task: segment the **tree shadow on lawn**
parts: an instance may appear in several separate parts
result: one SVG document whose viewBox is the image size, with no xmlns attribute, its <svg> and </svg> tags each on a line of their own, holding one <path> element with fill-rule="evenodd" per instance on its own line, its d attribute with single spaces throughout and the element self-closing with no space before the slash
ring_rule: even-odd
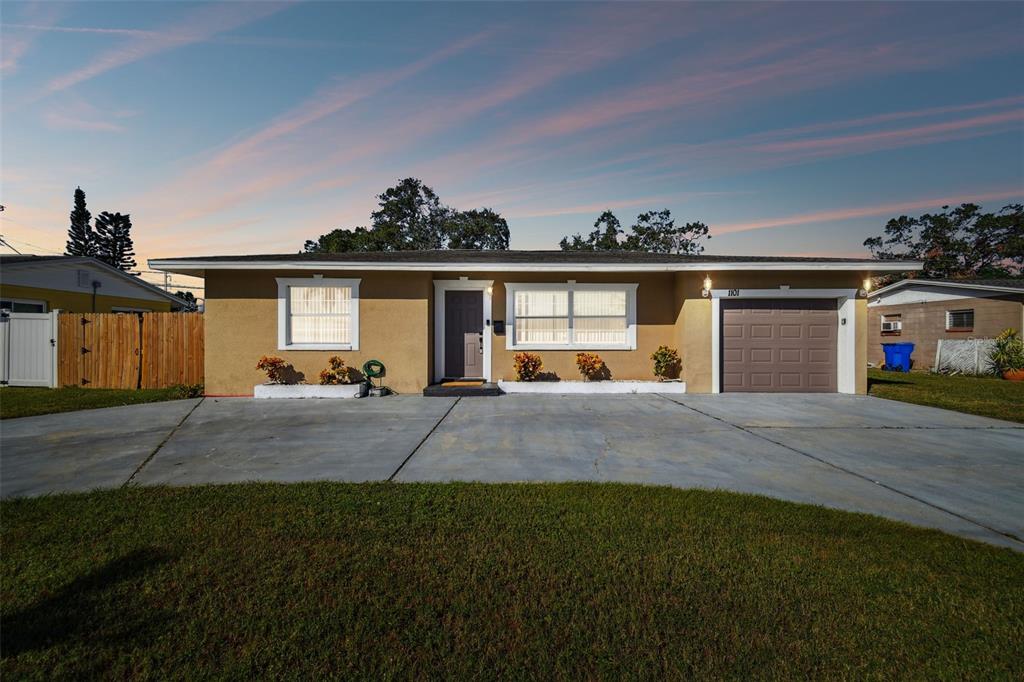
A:
<svg viewBox="0 0 1024 682">
<path fill-rule="evenodd" d="M 902 380 L 894 378 L 880 378 L 868 377 L 868 383 L 867 385 L 869 393 L 873 386 L 878 385 L 912 385 L 913 382 L 906 380 Z"/>
<path fill-rule="evenodd" d="M 176 558 L 165 551 L 153 548 L 143 548 L 114 559 L 94 570 L 77 578 L 56 592 L 19 611 L 3 616 L 0 628 L 3 633 L 2 654 L 5 659 L 30 651 L 55 647 L 80 646 L 116 647 L 140 640 L 151 640 L 168 627 L 172 617 L 169 611 L 161 611 L 137 594 L 136 586 L 118 586 L 127 581 L 140 582 L 145 574 Z"/>
</svg>

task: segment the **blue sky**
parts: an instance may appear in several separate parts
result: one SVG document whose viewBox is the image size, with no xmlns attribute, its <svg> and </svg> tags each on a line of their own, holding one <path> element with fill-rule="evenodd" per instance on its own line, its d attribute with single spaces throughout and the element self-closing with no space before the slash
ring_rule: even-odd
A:
<svg viewBox="0 0 1024 682">
<path fill-rule="evenodd" d="M 976 200 L 992 210 L 1024 196 L 1024 3 L 608 4 L 77 3 L 2 3 L 2 233 L 24 251 L 62 251 L 74 186 L 86 189 L 90 210 L 130 212 L 140 257 L 299 251 L 304 240 L 335 228 L 366 224 L 376 195 L 402 177 L 418 176 L 456 208 L 491 207 L 509 218 L 513 248 L 555 248 L 561 235 L 588 229 L 602 209 L 611 207 L 627 225 L 641 210 L 670 208 L 678 221 L 701 220 L 712 226 L 709 253 L 746 254 L 862 255 L 862 243 L 894 215 L 937 210 L 943 203 Z"/>
</svg>

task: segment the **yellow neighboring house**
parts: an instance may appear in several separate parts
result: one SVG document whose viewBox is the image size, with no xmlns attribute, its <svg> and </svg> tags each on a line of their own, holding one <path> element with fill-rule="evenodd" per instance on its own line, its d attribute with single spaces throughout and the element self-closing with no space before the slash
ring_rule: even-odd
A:
<svg viewBox="0 0 1024 682">
<path fill-rule="evenodd" d="M 77 313 L 94 312 L 164 312 L 180 310 L 187 307 L 186 302 L 141 279 L 93 258 L 68 256 L 0 255 L 0 309 L 11 312 L 42 313 L 58 310 Z"/>
</svg>

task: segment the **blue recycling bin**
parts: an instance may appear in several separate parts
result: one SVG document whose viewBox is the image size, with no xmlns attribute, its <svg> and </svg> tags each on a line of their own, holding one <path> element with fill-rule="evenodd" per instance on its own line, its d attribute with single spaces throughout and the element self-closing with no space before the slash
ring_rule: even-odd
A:
<svg viewBox="0 0 1024 682">
<path fill-rule="evenodd" d="M 909 372 L 911 368 L 911 356 L 916 344 L 908 342 L 901 343 L 883 343 L 884 361 L 883 369 L 891 371 L 896 371 Z"/>
</svg>

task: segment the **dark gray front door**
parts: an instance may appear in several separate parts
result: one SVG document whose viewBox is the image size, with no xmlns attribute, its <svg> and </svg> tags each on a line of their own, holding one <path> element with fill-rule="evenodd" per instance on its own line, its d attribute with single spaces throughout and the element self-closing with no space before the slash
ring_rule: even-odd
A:
<svg viewBox="0 0 1024 682">
<path fill-rule="evenodd" d="M 477 378 L 483 377 L 483 291 L 445 291 L 444 368 L 445 377 L 452 378 L 472 377 Z"/>
</svg>

